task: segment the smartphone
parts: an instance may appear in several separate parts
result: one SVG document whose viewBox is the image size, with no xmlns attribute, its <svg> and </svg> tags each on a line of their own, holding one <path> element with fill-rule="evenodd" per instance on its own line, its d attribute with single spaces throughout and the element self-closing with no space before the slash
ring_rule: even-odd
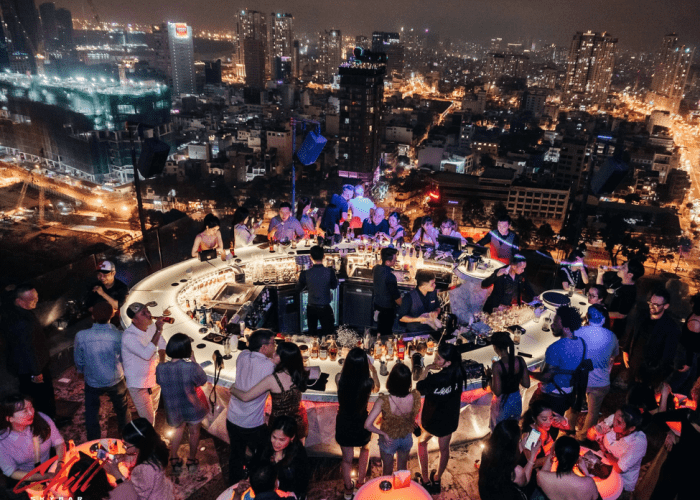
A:
<svg viewBox="0 0 700 500">
<path fill-rule="evenodd" d="M 101 460 L 104 460 L 106 457 L 107 459 L 108 454 L 107 450 L 101 447 L 97 450 L 97 458 Z"/>
<path fill-rule="evenodd" d="M 526 450 L 531 450 L 534 445 L 540 437 L 541 433 L 535 429 L 532 429 L 526 441 L 524 446 Z"/>
</svg>

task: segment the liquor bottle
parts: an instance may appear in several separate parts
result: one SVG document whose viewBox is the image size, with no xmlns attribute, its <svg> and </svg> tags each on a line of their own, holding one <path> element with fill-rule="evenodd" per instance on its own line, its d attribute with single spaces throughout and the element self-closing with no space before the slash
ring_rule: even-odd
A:
<svg viewBox="0 0 700 500">
<path fill-rule="evenodd" d="M 406 356 L 407 358 L 411 358 L 412 356 L 416 351 L 415 345 L 413 341 L 410 341 L 406 343 L 406 350 L 405 348 Z"/>
<path fill-rule="evenodd" d="M 435 344 L 434 340 L 432 338 L 428 338 L 430 339 L 427 342 L 427 350 L 426 355 L 432 355 L 434 354 Z"/>
<path fill-rule="evenodd" d="M 230 242 L 230 246 L 231 258 L 236 258 L 235 251 L 235 243 L 233 238 Z"/>
<path fill-rule="evenodd" d="M 406 345 L 404 341 L 402 336 L 400 335 L 398 338 L 396 345 L 396 353 L 398 360 L 404 360 L 406 351 Z"/>
<path fill-rule="evenodd" d="M 374 344 L 374 353 L 373 357 L 376 359 L 381 359 L 383 355 L 383 346 L 381 341 L 379 338 L 379 334 L 378 337 L 375 343 Z"/>
<path fill-rule="evenodd" d="M 338 352 L 338 347 L 334 337 L 332 337 L 329 344 L 328 349 L 328 354 L 331 361 L 336 361 L 337 356 Z"/>
<path fill-rule="evenodd" d="M 275 252 L 274 245 L 275 243 L 273 238 L 268 238 L 269 242 L 269 253 L 273 253 Z"/>
<path fill-rule="evenodd" d="M 188 298 L 186 301 L 186 314 L 192 319 L 194 319 L 194 314 L 190 306 L 190 302 Z"/>
<path fill-rule="evenodd" d="M 365 331 L 363 339 L 363 344 L 362 346 L 365 351 L 369 352 L 371 348 L 372 341 L 371 336 L 369 330 L 369 328 L 365 328 Z"/>
<path fill-rule="evenodd" d="M 328 343 L 324 340 L 321 344 L 319 348 L 319 359 L 322 360 L 326 360 L 328 357 Z"/>
<path fill-rule="evenodd" d="M 318 359 L 319 355 L 319 349 L 320 351 L 318 339 L 314 339 L 311 350 L 310 358 L 313 359 Z"/>
<path fill-rule="evenodd" d="M 395 350 L 394 342 L 392 338 L 390 337 L 391 338 L 387 339 L 386 346 L 386 357 L 387 361 L 391 360 L 394 358 Z"/>
</svg>

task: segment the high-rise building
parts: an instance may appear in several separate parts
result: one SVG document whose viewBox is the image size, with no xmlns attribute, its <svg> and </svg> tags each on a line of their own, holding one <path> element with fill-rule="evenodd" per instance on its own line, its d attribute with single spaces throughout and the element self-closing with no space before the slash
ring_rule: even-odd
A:
<svg viewBox="0 0 700 500">
<path fill-rule="evenodd" d="M 342 55 L 343 42 L 340 30 L 331 30 L 320 33 L 319 44 L 319 60 L 317 72 L 317 76 L 320 81 L 326 83 L 332 81 L 333 77 L 338 73 L 338 68 L 343 60 Z"/>
<path fill-rule="evenodd" d="M 578 32 L 574 35 L 570 48 L 568 58 L 566 80 L 563 99 L 571 103 L 588 105 L 604 102 L 610 90 L 610 85 L 615 59 L 617 39 L 605 32 L 600 33 L 588 32 Z"/>
<path fill-rule="evenodd" d="M 39 16 L 34 0 L 0 0 L 0 6 L 6 30 L 5 35 L 10 42 L 10 60 L 12 69 L 16 71 L 37 71 L 36 55 L 41 51 L 42 41 Z"/>
<path fill-rule="evenodd" d="M 283 75 L 288 71 L 280 71 L 280 68 L 289 68 L 289 76 L 297 76 L 292 74 L 295 65 L 293 23 L 294 18 L 291 14 L 285 13 L 272 13 L 270 18 L 269 27 L 269 39 L 270 47 L 269 51 L 270 63 L 273 78 L 277 80 L 287 79 Z"/>
<path fill-rule="evenodd" d="M 355 60 L 341 64 L 338 69 L 340 77 L 340 89 L 338 94 L 340 110 L 339 119 L 339 167 L 340 175 L 351 176 L 356 175 L 366 180 L 370 180 L 379 164 L 380 154 L 380 132 L 383 98 L 384 77 L 386 73 L 385 62 Z"/>
<path fill-rule="evenodd" d="M 62 8 L 56 9 L 56 29 L 59 49 L 66 50 L 74 49 L 74 40 L 72 14 L 69 9 Z"/>
<path fill-rule="evenodd" d="M 529 59 L 528 55 L 512 53 L 504 53 L 490 53 L 488 56 L 488 76 L 490 81 L 494 82 L 499 78 L 503 76 L 509 76 L 515 78 L 521 78 L 525 77 L 526 64 Z"/>
<path fill-rule="evenodd" d="M 41 19 L 42 30 L 45 47 L 46 50 L 54 50 L 58 47 L 57 38 L 58 40 L 56 21 L 56 10 L 55 3 L 51 2 L 46 2 L 39 5 L 39 12 Z"/>
<path fill-rule="evenodd" d="M 174 96 L 196 93 L 196 86 L 193 43 L 192 30 L 191 26 L 184 23 L 174 23 L 170 22 L 167 24 L 168 32 L 168 44 L 170 55 L 170 59 L 172 86 L 172 92 Z"/>
<path fill-rule="evenodd" d="M 647 95 L 647 101 L 656 108 L 673 113 L 677 113 L 684 95 L 685 89 L 695 49 L 679 44 L 677 35 L 673 33 L 664 37 L 660 53 L 653 74 L 651 90 Z"/>
<path fill-rule="evenodd" d="M 385 53 L 387 56 L 387 76 L 401 78 L 404 70 L 404 48 L 400 40 L 400 33 L 374 32 L 372 38 L 372 52 Z"/>
<path fill-rule="evenodd" d="M 154 54 L 155 56 L 152 64 L 155 69 L 159 71 L 166 80 L 170 81 L 171 67 L 168 34 L 168 28 L 166 23 L 151 26 Z"/>
<path fill-rule="evenodd" d="M 571 189 L 574 194 L 582 187 L 585 181 L 588 170 L 588 144 L 586 140 L 570 137 L 565 137 L 562 142 L 559 159 L 554 172 L 554 189 Z"/>
<path fill-rule="evenodd" d="M 245 74 L 246 86 L 253 89 L 263 89 L 266 77 L 270 73 L 269 62 L 267 55 L 268 49 L 268 33 L 265 13 L 252 10 L 242 10 L 237 13 L 236 20 L 236 47 L 238 63 L 243 63 L 245 68 Z"/>
</svg>

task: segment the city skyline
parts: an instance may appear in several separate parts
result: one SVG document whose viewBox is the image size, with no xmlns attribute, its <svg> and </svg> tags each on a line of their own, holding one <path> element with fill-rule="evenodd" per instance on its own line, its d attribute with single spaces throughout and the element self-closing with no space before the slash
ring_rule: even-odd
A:
<svg viewBox="0 0 700 500">
<path fill-rule="evenodd" d="M 540 40 L 567 45 L 572 34 L 578 31 L 605 31 L 618 38 L 621 49 L 652 50 L 658 47 L 658 40 L 668 33 L 676 32 L 685 44 L 696 46 L 700 44 L 700 32 L 695 28 L 700 22 L 700 4 L 689 0 L 670 0 L 666 2 L 619 0 L 612 2 L 597 0 L 582 2 L 546 0 L 535 2 L 521 2 L 513 0 L 495 0 L 486 5 L 475 1 L 441 0 L 427 3 L 416 0 L 371 2 L 367 0 L 324 2 L 317 0 L 266 0 L 253 3 L 244 1 L 212 0 L 196 3 L 185 0 L 126 0 L 116 3 L 94 0 L 96 11 L 102 20 L 156 24 L 165 21 L 185 22 L 199 29 L 225 29 L 233 31 L 235 13 L 240 9 L 250 8 L 264 12 L 288 12 L 295 17 L 295 32 L 310 33 L 333 28 L 352 35 L 370 35 L 374 31 L 400 31 L 400 27 L 437 32 L 442 39 L 484 42 L 493 37 L 509 38 L 525 41 Z M 75 18 L 93 18 L 93 13 L 85 0 L 56 0 L 56 6 L 70 8 Z"/>
</svg>

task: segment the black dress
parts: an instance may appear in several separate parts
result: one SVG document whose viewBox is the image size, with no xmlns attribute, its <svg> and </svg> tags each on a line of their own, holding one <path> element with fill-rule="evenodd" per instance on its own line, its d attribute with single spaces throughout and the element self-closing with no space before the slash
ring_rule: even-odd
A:
<svg viewBox="0 0 700 500">
<path fill-rule="evenodd" d="M 416 388 L 425 398 L 421 419 L 421 423 L 424 429 L 434 436 L 439 437 L 448 436 L 457 430 L 460 415 L 461 397 L 464 382 L 462 378 L 444 369 L 437 373 L 431 373 L 423 380 L 417 383 Z"/>
<path fill-rule="evenodd" d="M 371 439 L 371 432 L 364 428 L 364 424 L 368 416 L 367 405 L 366 401 L 372 388 L 370 386 L 365 394 L 357 394 L 357 400 L 364 401 L 364 405 L 360 404 L 355 400 L 351 401 L 352 396 L 346 398 L 346 390 L 340 387 L 338 393 L 339 401 L 338 413 L 336 418 L 335 437 L 337 443 L 342 447 L 363 447 L 369 443 Z"/>
</svg>

